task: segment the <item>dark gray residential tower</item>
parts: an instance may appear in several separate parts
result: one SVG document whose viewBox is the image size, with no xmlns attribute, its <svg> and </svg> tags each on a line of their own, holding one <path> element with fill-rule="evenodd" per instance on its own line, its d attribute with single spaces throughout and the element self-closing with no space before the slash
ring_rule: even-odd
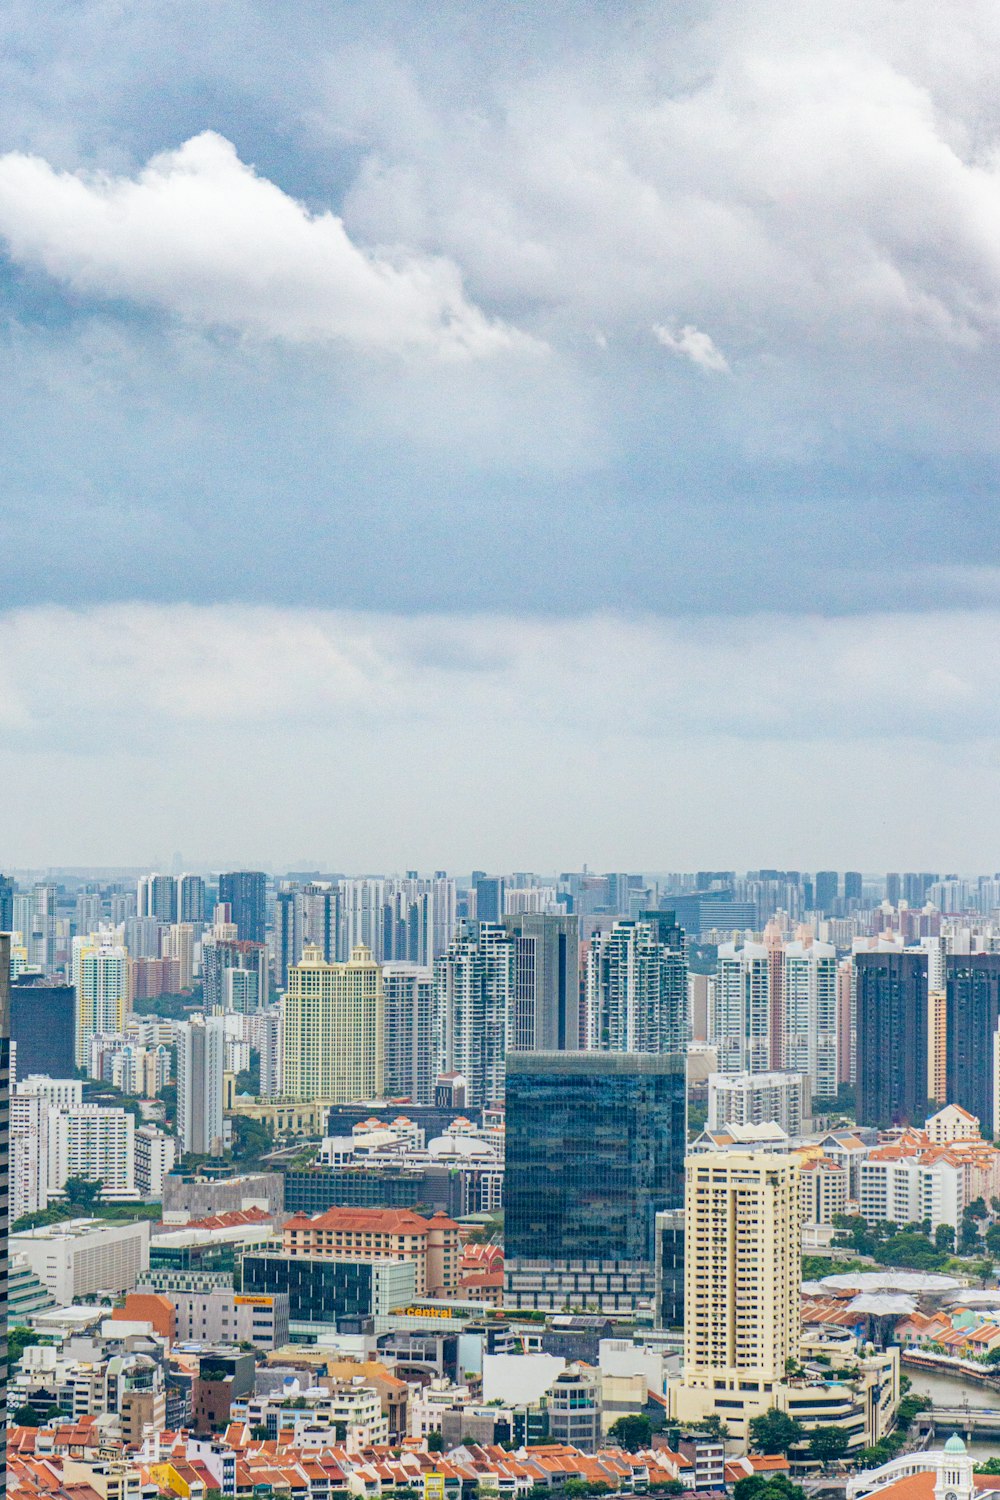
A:
<svg viewBox="0 0 1000 1500">
<path fill-rule="evenodd" d="M 948 1102 L 960 1105 L 979 1118 L 983 1134 L 993 1140 L 1000 1123 L 995 1117 L 994 1098 L 995 1063 L 994 1045 L 1000 1014 L 1000 954 L 946 955 L 946 1078 Z"/>
<path fill-rule="evenodd" d="M 855 956 L 857 993 L 857 1123 L 885 1127 L 897 1124 L 921 1125 L 926 1117 L 928 1089 L 928 955 L 916 951 L 884 952 L 862 952 Z"/>
<path fill-rule="evenodd" d="M 230 906 L 233 921 L 237 927 L 238 940 L 262 944 L 265 940 L 266 912 L 266 874 L 261 871 L 238 871 L 221 874 L 219 880 L 219 902 Z"/>
</svg>

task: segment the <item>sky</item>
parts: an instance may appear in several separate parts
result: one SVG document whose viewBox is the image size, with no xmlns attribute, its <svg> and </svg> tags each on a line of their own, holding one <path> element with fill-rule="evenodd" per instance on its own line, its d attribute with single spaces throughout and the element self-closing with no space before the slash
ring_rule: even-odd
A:
<svg viewBox="0 0 1000 1500">
<path fill-rule="evenodd" d="M 827 867 L 992 870 L 1000 866 L 1000 434 L 996 394 L 1000 369 L 1000 10 L 983 0 L 952 8 L 920 0 L 592 3 L 340 3 L 336 0 L 76 0 L 39 7 L 12 0 L 0 20 L 0 768 L 8 794 L 0 866 L 157 864 L 179 849 L 191 864 L 344 869 Z"/>
</svg>

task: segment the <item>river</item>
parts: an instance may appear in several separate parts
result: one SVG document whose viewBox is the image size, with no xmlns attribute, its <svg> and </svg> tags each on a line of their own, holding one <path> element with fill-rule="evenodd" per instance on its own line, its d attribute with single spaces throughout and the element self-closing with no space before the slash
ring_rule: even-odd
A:
<svg viewBox="0 0 1000 1500">
<path fill-rule="evenodd" d="M 928 1395 L 935 1405 L 949 1408 L 967 1405 L 971 1408 L 1000 1408 L 1000 1393 L 964 1381 L 959 1377 L 904 1367 L 905 1372 L 911 1381 L 913 1394 Z M 986 1442 L 978 1441 L 969 1444 L 969 1451 L 976 1457 L 1000 1456 L 1000 1444 L 995 1440 Z"/>
</svg>

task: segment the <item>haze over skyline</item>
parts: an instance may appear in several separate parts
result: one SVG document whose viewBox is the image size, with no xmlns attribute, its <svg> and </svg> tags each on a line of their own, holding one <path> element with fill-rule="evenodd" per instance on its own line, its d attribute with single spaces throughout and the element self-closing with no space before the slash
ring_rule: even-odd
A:
<svg viewBox="0 0 1000 1500">
<path fill-rule="evenodd" d="M 134 863 L 181 846 L 196 864 L 564 868 L 810 867 L 993 870 L 1000 847 L 1000 541 L 996 391 L 1000 321 L 1000 110 L 993 80 L 1000 16 L 985 0 L 949 14 L 925 0 L 787 8 L 775 4 L 479 5 L 216 4 L 118 8 L 92 3 L 10 7 L 0 25 L 0 407 L 5 433 L 0 541 L 8 564 L 0 610 L 0 772 L 12 792 L 3 859 L 18 866 Z"/>
</svg>

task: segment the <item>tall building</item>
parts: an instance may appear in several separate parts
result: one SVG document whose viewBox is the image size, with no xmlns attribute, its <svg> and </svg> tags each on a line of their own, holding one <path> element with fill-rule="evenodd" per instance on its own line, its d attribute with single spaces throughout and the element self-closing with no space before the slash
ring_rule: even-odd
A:
<svg viewBox="0 0 1000 1500">
<path fill-rule="evenodd" d="M 383 967 L 385 1022 L 385 1091 L 387 1096 L 411 1099 L 414 1103 L 433 1104 L 435 1083 L 439 1070 L 439 1047 L 433 969 L 406 963 L 387 963 Z"/>
<path fill-rule="evenodd" d="M 340 892 L 327 883 L 311 882 L 303 887 L 300 899 L 302 914 L 302 941 L 320 948 L 324 961 L 333 962 L 338 958 L 337 945 L 340 922 Z M 300 948 L 296 961 L 302 956 Z"/>
<path fill-rule="evenodd" d="M 11 1127 L 9 1185 L 10 1195 L 9 1210 L 11 1224 L 25 1215 L 47 1209 L 49 1200 L 48 1185 L 48 1123 L 54 1116 L 44 1095 L 39 1092 L 28 1093 L 15 1088 L 10 1101 L 10 1117 Z"/>
<path fill-rule="evenodd" d="M 286 1095 L 295 1099 L 327 1099 L 336 1104 L 378 1098 L 384 1090 L 384 995 L 381 969 L 366 946 L 356 946 L 348 963 L 326 963 L 317 947 L 307 945 L 300 963 L 289 970 L 287 990 L 281 1004 L 283 1040 L 283 1084 Z"/>
<path fill-rule="evenodd" d="M 846 871 L 844 875 L 844 898 L 845 904 L 852 903 L 861 904 L 863 893 L 863 877 L 861 872 L 853 871 Z"/>
<path fill-rule="evenodd" d="M 610 931 L 593 935 L 587 966 L 586 1004 L 589 1048 L 607 1051 L 671 1053 L 685 1050 L 689 1038 L 687 961 L 683 931 L 675 924 L 672 913 L 650 912 L 635 920 L 618 920 Z"/>
<path fill-rule="evenodd" d="M 505 917 L 504 926 L 512 942 L 512 964 L 507 1035 L 507 1050 L 534 1051 L 577 1050 L 581 1044 L 579 1033 L 580 996 L 579 947 L 579 922 L 578 917 L 526 911 Z"/>
<path fill-rule="evenodd" d="M 902 880 L 899 872 L 889 872 L 885 878 L 885 898 L 891 906 L 898 907 L 902 892 Z"/>
<path fill-rule="evenodd" d="M 219 876 L 219 904 L 228 904 L 231 910 L 231 919 L 237 928 L 237 939 L 263 945 L 265 940 L 266 918 L 266 874 L 261 871 L 238 871 L 224 873 Z"/>
<path fill-rule="evenodd" d="M 808 1076 L 814 1094 L 822 1098 L 835 1098 L 838 1089 L 839 1055 L 837 958 L 834 945 L 813 942 L 810 937 L 785 944 L 782 955 L 780 1066 L 785 1071 L 802 1073 Z"/>
<path fill-rule="evenodd" d="M 681 1422 L 696 1422 L 717 1414 L 743 1439 L 749 1419 L 776 1404 L 775 1395 L 786 1379 L 786 1366 L 800 1355 L 801 1242 L 798 1164 L 788 1156 L 732 1150 L 688 1157 L 686 1168 L 685 1223 L 685 1297 L 683 1377 L 670 1391 L 671 1416 Z"/>
<path fill-rule="evenodd" d="M 504 916 L 504 903 L 505 881 L 503 877 L 494 877 L 482 876 L 476 880 L 474 888 L 475 892 L 476 921 L 499 923 Z"/>
<path fill-rule="evenodd" d="M 35 884 L 31 893 L 29 920 L 29 925 L 22 928 L 23 939 L 28 949 L 30 965 L 49 973 L 55 968 L 57 889 L 54 883 L 40 882 Z"/>
<path fill-rule="evenodd" d="M 836 949 L 832 945 L 813 942 L 810 928 L 800 927 L 795 941 L 785 942 L 775 922 L 766 926 L 763 943 L 723 944 L 718 949 L 718 970 L 711 1003 L 709 1040 L 717 1047 L 720 1073 L 792 1071 L 806 1074 L 816 1096 L 834 1098 L 838 1087 L 840 1040 Z"/>
<path fill-rule="evenodd" d="M 86 1067 L 89 1061 L 91 1037 L 99 1033 L 121 1033 L 129 998 L 129 956 L 126 948 L 116 941 L 113 932 L 106 931 L 72 939 L 72 975 L 76 996 L 76 1066 Z"/>
<path fill-rule="evenodd" d="M 855 955 L 857 1027 L 857 1121 L 863 1125 L 921 1124 L 926 1116 L 928 1072 L 928 993 L 927 954 L 914 950 L 860 952 Z"/>
<path fill-rule="evenodd" d="M 947 955 L 945 959 L 946 992 L 945 1009 L 945 1056 L 946 1102 L 960 1105 L 977 1117 L 987 1139 L 994 1139 L 1000 1127 L 996 1112 L 994 1055 L 995 1039 L 1000 1021 L 1000 954 L 978 953 L 969 955 Z"/>
<path fill-rule="evenodd" d="M 0 933 L 10 933 L 14 927 L 14 880 L 8 876 L 0 875 Z"/>
<path fill-rule="evenodd" d="M 709 1130 L 720 1130 L 731 1124 L 745 1125 L 777 1123 L 791 1137 L 799 1136 L 809 1129 L 811 1122 L 811 1092 L 809 1079 L 803 1073 L 777 1072 L 776 1073 L 710 1074 L 708 1078 L 708 1105 L 707 1126 Z"/>
<path fill-rule="evenodd" d="M 837 871 L 820 871 L 815 874 L 814 893 L 815 910 L 829 916 L 834 914 L 839 892 L 839 876 Z"/>
<path fill-rule="evenodd" d="M 746 942 L 741 948 L 729 942 L 718 947 L 717 973 L 710 1014 L 709 1041 L 716 1046 L 720 1073 L 766 1072 L 772 1069 L 771 952 L 765 944 Z"/>
<path fill-rule="evenodd" d="M 511 1053 L 508 1060 L 506 1100 L 506 1303 L 513 1306 L 561 1309 L 566 1305 L 609 1310 L 633 1308 L 638 1301 L 652 1295 L 656 1213 L 682 1203 L 686 1121 L 684 1055 L 595 1052 Z"/>
<path fill-rule="evenodd" d="M 22 974 L 11 984 L 10 1031 L 15 1047 L 18 1075 L 45 1074 L 55 1078 L 72 1076 L 76 1066 L 75 1036 L 76 1016 L 76 992 L 73 986 L 48 981 L 40 974 Z"/>
<path fill-rule="evenodd" d="M 225 1025 L 221 1019 L 194 1016 L 190 1021 L 177 1024 L 177 1071 L 178 1135 L 184 1154 L 221 1155 L 223 1148 L 223 1080 L 225 1069 Z"/>
<path fill-rule="evenodd" d="M 275 896 L 273 946 L 275 982 L 279 990 L 283 990 L 287 983 L 288 969 L 300 960 L 303 943 L 304 914 L 301 893 L 296 889 L 280 889 Z"/>
<path fill-rule="evenodd" d="M 110 1201 L 132 1201 L 136 1200 L 134 1143 L 135 1121 L 133 1115 L 123 1108 L 81 1104 L 52 1112 L 48 1122 L 48 1187 L 50 1193 L 61 1193 L 70 1177 L 102 1182 L 102 1198 Z"/>
<path fill-rule="evenodd" d="M 5 1334 L 8 1324 L 9 1212 L 10 1095 L 10 935 L 0 933 L 0 1324 Z M 6 1410 L 8 1367 L 8 1342 L 4 1336 L 0 1350 L 0 1397 Z M 6 1421 L 0 1436 L 0 1493 L 6 1494 Z"/>
<path fill-rule="evenodd" d="M 198 927 L 206 921 L 206 896 L 204 879 L 199 875 L 187 873 L 177 877 L 177 922 Z"/>
<path fill-rule="evenodd" d="M 435 967 L 436 1022 L 440 1028 L 440 1060 L 444 1072 L 463 1075 L 467 1084 L 466 1104 L 477 1107 L 503 1099 L 507 1019 L 510 1007 L 513 945 L 506 929 L 496 922 L 463 922 L 445 953 L 438 958 Z"/>
<path fill-rule="evenodd" d="M 218 935 L 227 929 L 225 924 L 216 924 L 211 936 L 206 936 L 202 943 L 202 967 L 201 974 L 205 1009 L 210 1012 L 237 1009 L 245 1013 L 266 1005 L 268 997 L 268 968 L 267 947 L 263 944 Z M 242 971 L 235 978 L 233 971 Z"/>
</svg>

